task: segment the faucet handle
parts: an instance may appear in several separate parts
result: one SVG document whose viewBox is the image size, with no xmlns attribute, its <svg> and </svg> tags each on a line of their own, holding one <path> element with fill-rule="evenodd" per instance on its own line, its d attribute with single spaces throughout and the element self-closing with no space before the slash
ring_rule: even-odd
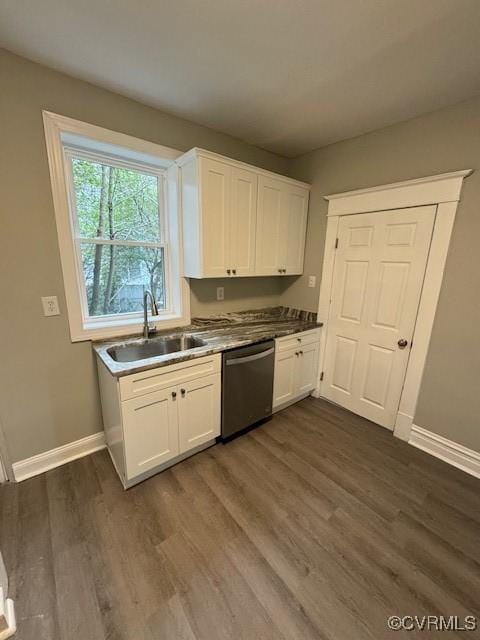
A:
<svg viewBox="0 0 480 640">
<path fill-rule="evenodd" d="M 155 298 L 152 294 L 152 315 L 157 316 L 159 315 L 158 306 Z"/>
</svg>

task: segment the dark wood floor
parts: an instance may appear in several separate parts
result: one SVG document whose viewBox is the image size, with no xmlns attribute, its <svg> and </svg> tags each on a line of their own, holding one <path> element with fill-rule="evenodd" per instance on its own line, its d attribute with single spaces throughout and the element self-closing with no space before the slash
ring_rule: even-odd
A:
<svg viewBox="0 0 480 640">
<path fill-rule="evenodd" d="M 106 452 L 100 452 L 19 484 L 1 487 L 0 544 L 8 569 L 18 620 L 18 639 L 133 640 L 310 640 L 376 640 L 397 635 L 386 630 L 386 618 L 391 615 L 480 615 L 480 482 L 392 437 L 389 432 L 325 402 L 309 398 L 275 416 L 271 422 L 225 446 L 217 445 L 124 493 Z M 453 633 L 409 632 L 408 637 L 453 637 Z M 478 637 L 478 632 L 463 632 L 464 638 Z"/>
</svg>

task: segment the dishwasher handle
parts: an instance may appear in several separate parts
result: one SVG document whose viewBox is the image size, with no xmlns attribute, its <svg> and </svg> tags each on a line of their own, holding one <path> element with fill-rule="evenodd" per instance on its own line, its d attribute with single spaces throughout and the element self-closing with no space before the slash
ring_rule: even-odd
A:
<svg viewBox="0 0 480 640">
<path fill-rule="evenodd" d="M 233 358 L 229 360 L 227 358 L 224 363 L 228 366 L 246 363 L 249 362 L 264 358 L 274 353 L 274 347 L 269 349 L 255 354 L 242 357 L 238 358 Z"/>
</svg>

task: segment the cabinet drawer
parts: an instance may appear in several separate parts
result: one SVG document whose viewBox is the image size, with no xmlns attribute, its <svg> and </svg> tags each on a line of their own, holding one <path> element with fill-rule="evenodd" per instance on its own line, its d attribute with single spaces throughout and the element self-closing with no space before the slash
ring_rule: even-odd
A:
<svg viewBox="0 0 480 640">
<path fill-rule="evenodd" d="M 305 346 L 319 341 L 320 337 L 320 328 L 291 335 L 276 339 L 276 352 L 281 353 L 287 351 L 296 347 Z"/>
<path fill-rule="evenodd" d="M 171 365 L 148 370 L 120 378 L 119 384 L 120 388 L 120 397 L 122 401 L 133 398 L 165 388 L 186 382 L 196 378 L 220 372 L 221 368 L 221 358 L 219 353 L 213 355 L 189 360 Z"/>
</svg>

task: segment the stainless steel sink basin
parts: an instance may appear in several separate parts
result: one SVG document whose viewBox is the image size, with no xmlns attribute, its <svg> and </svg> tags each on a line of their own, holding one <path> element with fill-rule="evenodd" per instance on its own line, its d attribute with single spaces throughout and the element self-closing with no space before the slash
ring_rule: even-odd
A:
<svg viewBox="0 0 480 640">
<path fill-rule="evenodd" d="M 112 359 L 118 362 L 130 362 L 172 353 L 189 350 L 206 344 L 204 340 L 190 336 L 183 335 L 175 338 L 159 338 L 140 343 L 136 343 L 111 347 L 107 351 Z"/>
</svg>

